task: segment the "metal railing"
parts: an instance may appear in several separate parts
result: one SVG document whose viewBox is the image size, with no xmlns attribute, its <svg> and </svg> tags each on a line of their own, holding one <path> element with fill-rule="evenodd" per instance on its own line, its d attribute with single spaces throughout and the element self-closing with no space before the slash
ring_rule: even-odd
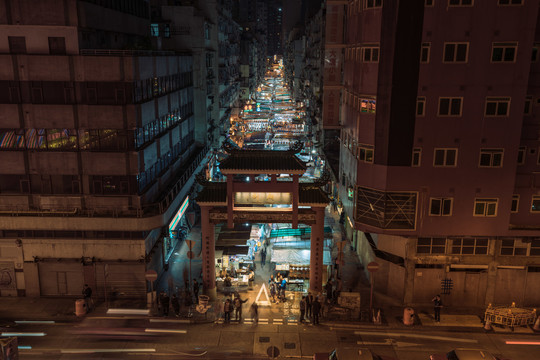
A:
<svg viewBox="0 0 540 360">
<path fill-rule="evenodd" d="M 80 55 L 93 56 L 171 56 L 176 54 L 172 51 L 165 51 L 143 50 L 128 50 L 106 49 L 80 49 Z"/>
</svg>

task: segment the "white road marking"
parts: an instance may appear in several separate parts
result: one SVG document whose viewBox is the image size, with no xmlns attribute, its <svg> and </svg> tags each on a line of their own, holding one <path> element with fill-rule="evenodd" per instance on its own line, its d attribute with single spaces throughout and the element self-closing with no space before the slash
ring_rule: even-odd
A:
<svg viewBox="0 0 540 360">
<path fill-rule="evenodd" d="M 156 333 L 180 333 L 184 334 L 188 332 L 185 330 L 166 329 L 155 329 L 147 328 L 146 327 L 145 332 Z"/>
<path fill-rule="evenodd" d="M 147 348 L 147 349 L 142 348 L 140 349 L 61 349 L 60 352 L 64 354 L 80 354 L 89 353 L 87 354 L 96 353 L 108 353 L 131 352 L 135 353 L 140 352 L 156 352 L 156 349 Z"/>
<path fill-rule="evenodd" d="M 395 339 L 385 339 L 385 343 L 376 342 L 372 342 L 358 341 L 357 344 L 362 345 L 390 345 L 394 345 L 398 347 L 400 347 L 421 346 L 421 344 L 403 342 L 399 342 L 394 340 Z"/>
<path fill-rule="evenodd" d="M 184 319 L 156 319 L 152 318 L 148 321 L 152 322 L 161 323 L 190 323 L 190 320 Z"/>
<path fill-rule="evenodd" d="M 470 339 L 458 338 L 438 336 L 426 335 L 417 334 L 413 333 L 406 333 L 386 332 L 382 332 L 360 331 L 354 331 L 354 335 L 361 335 L 384 336 L 408 337 L 423 339 L 429 339 L 447 341 L 455 341 L 469 343 L 478 343 L 478 340 Z"/>
</svg>

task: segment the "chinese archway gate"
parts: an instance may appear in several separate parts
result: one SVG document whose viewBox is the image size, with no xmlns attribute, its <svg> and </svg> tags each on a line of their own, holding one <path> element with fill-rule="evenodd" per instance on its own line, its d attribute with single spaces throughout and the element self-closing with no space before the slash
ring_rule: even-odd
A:
<svg viewBox="0 0 540 360">
<path fill-rule="evenodd" d="M 311 226 L 310 291 L 322 292 L 323 251 L 324 239 L 324 210 L 329 201 L 327 195 L 321 188 L 328 180 L 327 176 L 310 183 L 299 182 L 299 178 L 306 172 L 306 165 L 295 155 L 303 147 L 298 143 L 291 149 L 286 151 L 248 150 L 237 149 L 227 143 L 223 146 L 229 155 L 220 165 L 220 170 L 226 177 L 226 182 L 210 182 L 205 180 L 204 176 L 199 176 L 198 181 L 203 187 L 196 199 L 201 208 L 202 248 L 202 257 L 203 283 L 206 294 L 215 299 L 216 294 L 215 269 L 215 243 L 214 228 L 216 224 L 226 223 L 228 228 L 232 228 L 235 223 L 291 223 L 293 228 L 297 228 L 299 223 Z M 278 205 L 286 205 L 286 207 L 269 207 L 264 205 Z"/>
</svg>

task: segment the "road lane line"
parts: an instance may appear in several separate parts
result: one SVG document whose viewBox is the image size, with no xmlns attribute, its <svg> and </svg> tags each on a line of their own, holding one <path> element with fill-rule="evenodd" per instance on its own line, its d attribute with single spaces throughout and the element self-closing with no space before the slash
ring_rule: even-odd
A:
<svg viewBox="0 0 540 360">
<path fill-rule="evenodd" d="M 184 334 L 188 332 L 185 330 L 166 329 L 157 329 L 147 328 L 146 327 L 145 332 L 154 333 L 179 333 Z"/>
<path fill-rule="evenodd" d="M 478 340 L 471 339 L 457 338 L 439 336 L 427 335 L 416 334 L 410 333 L 405 333 L 383 332 L 357 331 L 354 331 L 354 335 L 361 335 L 384 336 L 410 337 L 414 338 L 425 339 L 441 340 L 446 341 L 455 341 L 469 343 L 478 343 Z"/>
</svg>

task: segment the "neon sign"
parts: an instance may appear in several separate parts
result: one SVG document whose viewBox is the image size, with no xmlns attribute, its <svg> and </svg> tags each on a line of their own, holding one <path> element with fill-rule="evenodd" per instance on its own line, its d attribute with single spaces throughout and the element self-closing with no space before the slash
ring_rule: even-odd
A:
<svg viewBox="0 0 540 360">
<path fill-rule="evenodd" d="M 188 195 L 180 207 L 178 211 L 174 217 L 169 225 L 169 233 L 171 233 L 175 228 L 186 211 L 189 204 L 189 197 Z"/>
</svg>

